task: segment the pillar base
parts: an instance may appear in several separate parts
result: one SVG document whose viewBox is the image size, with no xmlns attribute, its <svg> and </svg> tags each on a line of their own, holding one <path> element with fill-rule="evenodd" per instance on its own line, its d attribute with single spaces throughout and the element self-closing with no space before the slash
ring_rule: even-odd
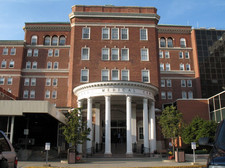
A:
<svg viewBox="0 0 225 168">
<path fill-rule="evenodd" d="M 132 158 L 133 157 L 133 153 L 126 153 L 126 158 Z"/>
<path fill-rule="evenodd" d="M 112 157 L 112 153 L 106 153 L 105 152 L 104 157 L 108 158 Z"/>
</svg>

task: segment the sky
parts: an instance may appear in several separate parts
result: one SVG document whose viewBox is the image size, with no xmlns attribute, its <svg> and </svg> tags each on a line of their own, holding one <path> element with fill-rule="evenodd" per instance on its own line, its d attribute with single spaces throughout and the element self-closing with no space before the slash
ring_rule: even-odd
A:
<svg viewBox="0 0 225 168">
<path fill-rule="evenodd" d="M 159 24 L 186 25 L 192 26 L 194 28 L 199 28 L 203 27 L 208 28 L 213 28 L 225 30 L 225 0 L 0 0 L 0 40 L 24 40 L 24 34 L 23 27 L 25 24 L 25 22 L 69 22 L 69 18 L 68 15 L 72 12 L 71 7 L 74 5 L 104 5 L 127 6 L 155 7 L 159 10 L 157 12 L 160 17 Z"/>
</svg>

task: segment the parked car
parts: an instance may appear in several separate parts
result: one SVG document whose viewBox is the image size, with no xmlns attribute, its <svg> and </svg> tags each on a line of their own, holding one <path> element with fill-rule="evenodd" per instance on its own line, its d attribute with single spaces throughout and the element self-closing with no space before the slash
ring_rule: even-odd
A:
<svg viewBox="0 0 225 168">
<path fill-rule="evenodd" d="M 215 136 L 215 140 L 213 144 L 211 144 L 213 147 L 209 155 L 209 157 L 207 163 L 207 167 L 210 168 L 220 168 L 224 167 L 225 168 L 225 120 L 224 120 L 218 125 L 217 130 Z M 209 138 L 201 138 L 199 142 L 200 145 L 211 145 L 208 143 L 209 139 Z"/>
<path fill-rule="evenodd" d="M 16 154 L 16 153 L 11 143 L 7 137 L 4 133 L 4 132 L 0 130 L 0 168 L 17 168 L 17 164 L 18 160 Z"/>
</svg>

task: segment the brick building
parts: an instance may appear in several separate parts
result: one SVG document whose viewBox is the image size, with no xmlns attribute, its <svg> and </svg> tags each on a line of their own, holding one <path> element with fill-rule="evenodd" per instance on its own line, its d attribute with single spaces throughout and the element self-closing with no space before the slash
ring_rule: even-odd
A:
<svg viewBox="0 0 225 168">
<path fill-rule="evenodd" d="M 128 7 L 106 6 L 88 6 L 74 5 L 69 15 L 70 23 L 53 22 L 47 23 L 25 23 L 24 29 L 25 33 L 25 41 L 0 41 L 0 55 L 1 71 L 0 82 L 1 87 L 11 92 L 21 100 L 48 101 L 55 105 L 57 109 L 63 113 L 74 107 L 82 107 L 83 117 L 92 131 L 89 136 L 90 140 L 83 147 L 87 153 L 91 153 L 94 148 L 100 148 L 100 144 L 104 144 L 104 155 L 111 156 L 115 151 L 114 144 L 118 142 L 118 136 L 122 143 L 121 152 L 132 157 L 134 149 L 140 149 L 143 143 L 144 154 L 152 153 L 165 147 L 158 129 L 155 116 L 159 115 L 164 106 L 172 103 L 179 99 L 186 99 L 201 98 L 200 80 L 197 59 L 194 53 L 190 26 L 158 25 L 159 18 L 156 7 Z"/>
</svg>

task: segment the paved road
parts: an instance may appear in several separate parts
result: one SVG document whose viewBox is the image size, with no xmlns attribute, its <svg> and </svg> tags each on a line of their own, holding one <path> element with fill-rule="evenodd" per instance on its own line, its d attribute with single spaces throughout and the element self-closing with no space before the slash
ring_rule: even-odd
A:
<svg viewBox="0 0 225 168">
<path fill-rule="evenodd" d="M 66 160 L 62 161 L 58 160 L 59 161 L 52 161 L 48 162 L 49 167 L 58 167 L 62 168 L 71 167 L 77 167 L 82 168 L 87 167 L 98 168 L 102 168 L 106 167 L 111 168 L 130 167 L 141 168 L 146 167 L 144 168 L 153 167 L 158 167 L 156 168 L 163 167 L 205 167 L 206 163 L 206 159 L 196 159 L 196 165 L 192 165 L 192 164 L 191 160 L 187 160 L 186 162 L 181 163 L 177 163 L 173 161 L 164 160 L 161 158 L 148 158 L 144 157 L 146 158 L 83 158 L 82 162 L 81 163 L 71 164 L 67 164 Z M 19 161 L 18 166 L 18 168 L 30 168 L 35 167 L 37 168 L 44 167 L 46 168 L 46 162 L 44 161 L 38 161 L 40 162 L 34 161 L 35 162 L 29 161 Z"/>
</svg>

